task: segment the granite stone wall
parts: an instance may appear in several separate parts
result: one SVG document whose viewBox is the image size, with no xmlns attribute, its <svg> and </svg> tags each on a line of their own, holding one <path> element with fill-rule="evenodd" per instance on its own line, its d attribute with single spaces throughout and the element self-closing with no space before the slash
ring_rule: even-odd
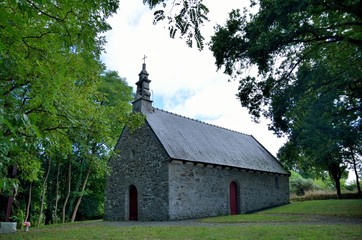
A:
<svg viewBox="0 0 362 240">
<path fill-rule="evenodd" d="M 249 171 L 206 164 L 195 164 L 191 162 L 171 160 L 147 123 L 132 134 L 128 128 L 124 129 L 116 146 L 117 156 L 112 157 L 109 161 L 109 166 L 111 170 L 111 175 L 107 177 L 106 188 L 105 210 L 104 219 L 108 221 L 127 221 L 129 216 L 129 189 L 132 184 L 138 189 L 138 221 L 154 221 L 186 219 L 230 214 L 230 206 L 229 191 L 230 183 L 234 181 L 237 185 L 237 198 L 238 212 L 243 213 L 273 206 L 289 203 L 289 191 L 288 176 Z"/>
<path fill-rule="evenodd" d="M 288 176 L 285 176 L 240 170 L 235 168 L 227 168 L 217 167 L 210 165 L 196 164 L 179 161 L 172 161 L 169 165 L 169 178 L 170 220 L 205 217 L 230 214 L 230 206 L 229 191 L 230 183 L 234 181 L 237 185 L 237 198 L 238 212 L 243 213 L 278 205 L 287 204 L 289 201 L 289 191 Z"/>
<path fill-rule="evenodd" d="M 108 164 L 111 170 L 111 174 L 107 179 L 106 186 L 105 213 L 103 219 L 113 221 L 127 221 L 129 216 L 129 189 L 132 184 L 137 188 L 138 196 L 138 220 L 142 221 L 155 220 L 168 220 L 168 167 L 169 157 L 146 122 L 142 127 L 133 133 L 130 132 L 128 128 L 124 129 L 116 146 L 116 151 L 118 155 L 111 158 Z"/>
</svg>

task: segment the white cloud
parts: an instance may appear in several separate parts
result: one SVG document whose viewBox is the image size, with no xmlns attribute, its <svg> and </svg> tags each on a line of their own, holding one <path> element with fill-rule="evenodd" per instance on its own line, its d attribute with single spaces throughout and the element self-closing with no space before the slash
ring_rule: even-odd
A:
<svg viewBox="0 0 362 240">
<path fill-rule="evenodd" d="M 147 70 L 152 81 L 150 85 L 153 93 L 154 106 L 188 117 L 197 119 L 226 128 L 253 135 L 259 141 L 274 155 L 285 140 L 276 138 L 267 128 L 266 123 L 256 125 L 251 121 L 246 109 L 242 109 L 235 95 L 237 91 L 237 82 L 228 82 L 228 76 L 216 71 L 215 60 L 207 47 L 201 52 L 194 48 L 189 48 L 182 39 L 169 39 L 168 30 L 162 25 L 153 25 L 153 11 L 142 5 L 142 1 L 122 1 L 120 3 L 120 11 L 108 21 L 114 29 L 106 35 L 107 39 L 106 52 L 102 58 L 108 69 L 117 70 L 122 77 L 126 77 L 129 85 L 133 86 L 138 79 L 138 74 L 141 70 L 142 58 L 146 55 Z M 232 8 L 242 7 L 249 4 L 238 0 L 229 0 L 222 3 L 209 0 L 204 3 L 210 10 L 210 21 L 204 29 L 203 33 L 208 42 L 215 23 L 223 24 Z"/>
</svg>

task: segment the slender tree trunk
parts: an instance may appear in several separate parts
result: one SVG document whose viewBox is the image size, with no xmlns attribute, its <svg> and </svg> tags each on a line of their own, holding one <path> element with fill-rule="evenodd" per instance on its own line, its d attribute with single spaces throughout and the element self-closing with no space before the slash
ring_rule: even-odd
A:
<svg viewBox="0 0 362 240">
<path fill-rule="evenodd" d="M 71 221 L 72 222 L 74 222 L 78 209 L 82 199 L 83 194 L 84 196 L 84 192 L 89 176 L 91 171 L 91 167 L 89 165 L 86 176 L 83 182 L 82 189 L 81 187 L 81 192 L 78 198 L 72 214 Z"/>
<path fill-rule="evenodd" d="M 26 211 L 26 215 L 24 220 L 25 222 L 28 221 L 29 216 L 30 212 L 30 208 L 32 196 L 32 182 L 30 182 L 29 194 L 28 199 Z"/>
<path fill-rule="evenodd" d="M 69 162 L 68 173 L 68 177 L 67 181 L 68 183 L 68 188 L 67 195 L 64 202 L 62 210 L 62 223 L 65 223 L 65 212 L 67 203 L 70 195 L 71 185 L 71 162 Z"/>
<path fill-rule="evenodd" d="M 8 199 L 7 207 L 6 212 L 5 221 L 8 222 L 10 221 L 10 219 L 12 211 L 12 207 L 14 200 L 14 198 L 16 194 L 16 189 L 13 189 L 12 191 L 12 195 L 9 196 Z M 14 165 L 12 170 L 11 177 L 12 179 L 16 177 L 17 173 L 17 167 L 18 166 Z"/>
<path fill-rule="evenodd" d="M 45 195 L 47 182 L 50 171 L 51 165 L 51 158 L 49 155 L 48 160 L 48 165 L 47 172 L 45 178 L 43 182 L 42 189 L 42 194 L 40 208 L 39 218 L 38 219 L 37 226 L 39 226 L 42 218 L 43 212 L 44 203 L 44 199 Z"/>
<path fill-rule="evenodd" d="M 341 192 L 340 179 L 336 179 L 338 180 L 335 180 L 335 185 L 337 193 L 337 199 L 341 199 Z"/>
<path fill-rule="evenodd" d="M 12 195 L 8 197 L 7 209 L 6 213 L 6 217 L 5 221 L 8 222 L 10 221 L 10 219 L 12 211 L 12 206 L 14 199 L 13 195 Z"/>
<path fill-rule="evenodd" d="M 86 174 L 87 169 L 88 168 L 84 169 L 86 167 L 84 164 L 84 158 L 82 158 L 79 163 L 79 167 L 77 169 L 78 175 L 79 177 L 74 180 L 72 184 L 72 188 L 73 192 L 81 192 L 81 188 L 82 186 L 83 180 Z M 73 212 L 74 208 L 74 206 L 76 203 L 78 195 L 74 194 L 71 195 L 68 202 L 69 206 L 69 212 Z"/>
<path fill-rule="evenodd" d="M 361 199 L 362 195 L 362 194 L 359 182 L 359 178 L 356 164 L 356 160 L 354 155 L 352 151 L 352 155 L 353 167 L 355 173 L 356 179 L 357 188 L 358 192 L 358 195 Z"/>
<path fill-rule="evenodd" d="M 58 209 L 59 195 L 59 183 L 60 167 L 60 162 L 58 162 L 57 172 L 56 181 L 56 186 L 55 197 L 55 201 L 54 218 L 54 222 L 56 225 L 57 221 L 57 213 Z"/>
<path fill-rule="evenodd" d="M 341 189 L 340 181 L 342 174 L 342 172 L 337 172 L 339 173 L 334 173 L 332 176 L 333 179 L 335 183 L 335 186 L 337 195 L 337 199 L 341 199 L 342 198 Z"/>
<path fill-rule="evenodd" d="M 342 195 L 341 194 L 341 189 L 340 180 L 344 171 L 347 168 L 343 166 L 341 167 L 339 162 L 332 162 L 329 166 L 329 173 L 333 180 L 334 180 L 335 184 L 335 186 L 337 194 L 337 199 L 341 199 Z"/>
</svg>

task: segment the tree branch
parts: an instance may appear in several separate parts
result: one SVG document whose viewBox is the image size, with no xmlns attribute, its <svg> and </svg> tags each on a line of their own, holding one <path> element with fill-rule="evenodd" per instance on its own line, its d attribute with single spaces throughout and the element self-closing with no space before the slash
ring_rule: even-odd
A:
<svg viewBox="0 0 362 240">
<path fill-rule="evenodd" d="M 26 39 L 31 39 L 32 38 L 39 39 L 46 35 L 50 34 L 54 33 L 52 34 L 56 34 L 59 32 L 53 32 L 49 31 L 51 32 L 46 32 L 42 33 L 38 36 L 27 36 L 22 38 L 23 40 Z"/>
<path fill-rule="evenodd" d="M 29 0 L 27 0 L 28 3 L 41 13 L 46 16 L 59 22 L 64 22 L 65 18 L 63 19 L 58 18 L 60 17 L 53 16 L 45 12 L 39 8 L 36 4 Z"/>
</svg>

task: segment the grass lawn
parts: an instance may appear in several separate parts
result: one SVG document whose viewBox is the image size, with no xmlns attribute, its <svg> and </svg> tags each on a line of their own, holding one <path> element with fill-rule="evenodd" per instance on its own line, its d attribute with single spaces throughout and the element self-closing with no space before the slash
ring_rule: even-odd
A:
<svg viewBox="0 0 362 240">
<path fill-rule="evenodd" d="M 362 225 L 355 222 L 349 218 L 362 219 L 362 200 L 324 200 L 322 201 L 310 201 L 294 203 L 288 205 L 262 211 L 256 213 L 222 217 L 209 218 L 200 220 L 204 225 L 196 224 L 193 226 L 115 226 L 98 221 L 90 221 L 55 225 L 36 227 L 31 227 L 30 232 L 23 232 L 19 231 L 14 234 L 0 235 L 0 239 L 5 239 L 9 240 L 18 239 L 48 239 L 52 240 L 63 239 L 319 239 L 362 239 Z M 324 216 L 330 218 L 337 218 L 347 221 L 333 222 L 313 222 L 317 217 Z"/>
<path fill-rule="evenodd" d="M 318 200 L 299 202 L 294 202 L 290 204 L 250 214 L 245 214 L 229 216 L 225 216 L 202 219 L 203 222 L 228 223 L 236 223 L 259 222 L 310 222 L 321 216 L 330 217 L 347 217 L 362 218 L 362 200 L 351 199 L 349 200 Z"/>
</svg>

